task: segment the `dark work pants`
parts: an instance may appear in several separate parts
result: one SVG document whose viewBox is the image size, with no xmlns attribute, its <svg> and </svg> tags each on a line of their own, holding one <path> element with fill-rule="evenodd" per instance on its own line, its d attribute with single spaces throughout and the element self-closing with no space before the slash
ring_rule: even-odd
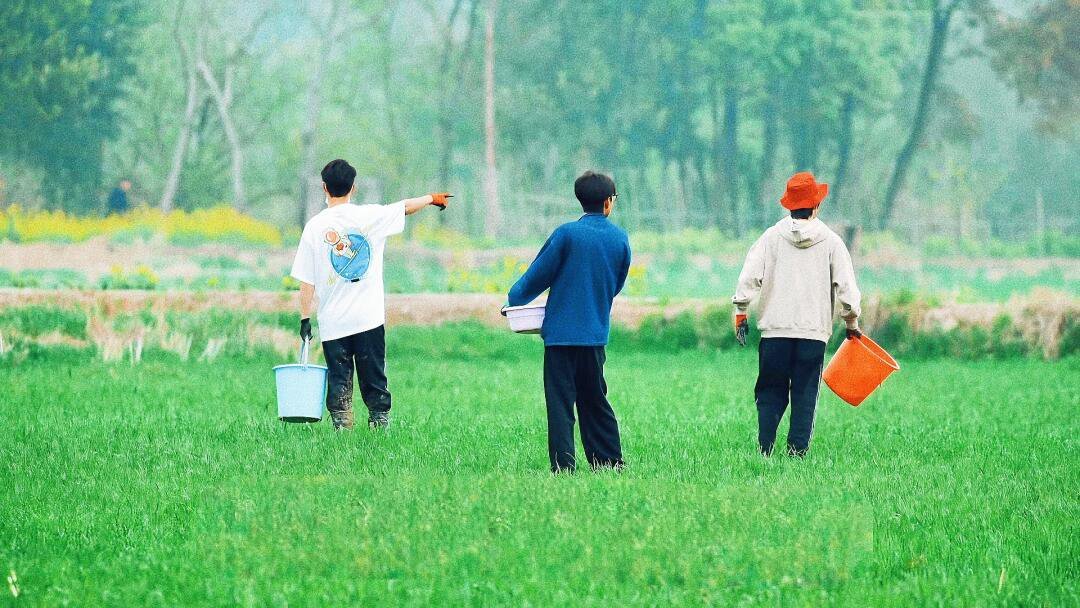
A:
<svg viewBox="0 0 1080 608">
<path fill-rule="evenodd" d="M 328 370 L 328 389 L 326 399 L 326 407 L 331 414 L 350 411 L 352 407 L 354 367 L 359 379 L 361 395 L 371 414 L 388 412 L 391 407 L 391 395 L 387 389 L 387 379 L 385 373 L 385 326 L 380 326 L 371 330 L 322 343 Z"/>
<path fill-rule="evenodd" d="M 814 419 L 826 344 L 818 340 L 790 338 L 762 338 L 759 347 L 759 374 L 755 389 L 759 428 L 758 438 L 761 451 L 767 455 L 772 453 L 779 423 L 788 405 L 790 395 L 791 408 L 790 425 L 787 441 L 789 453 L 801 456 L 808 450 L 813 430 Z"/>
<path fill-rule="evenodd" d="M 549 457 L 552 470 L 556 472 L 563 470 L 573 471 L 576 467 L 574 434 L 574 406 L 576 402 L 582 443 L 588 463 L 594 467 L 621 467 L 623 463 L 618 423 L 607 397 L 607 387 L 603 372 L 606 356 L 604 346 L 550 346 L 545 348 L 544 365 L 544 383 L 547 408 Z"/>
</svg>

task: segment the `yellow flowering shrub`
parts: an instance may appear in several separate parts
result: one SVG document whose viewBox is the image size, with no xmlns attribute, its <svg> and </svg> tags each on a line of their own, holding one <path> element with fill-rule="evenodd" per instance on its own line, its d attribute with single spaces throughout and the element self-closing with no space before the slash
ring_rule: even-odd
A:
<svg viewBox="0 0 1080 608">
<path fill-rule="evenodd" d="M 223 242 L 239 241 L 248 243 L 278 246 L 282 243 L 281 233 L 276 227 L 240 213 L 229 207 L 220 206 L 210 209 L 202 209 L 187 213 L 179 212 L 170 214 L 167 219 L 166 232 L 170 240 L 182 242 L 198 242 L 202 241 Z"/>
<path fill-rule="evenodd" d="M 101 277 L 99 284 L 100 289 L 138 289 L 151 290 L 156 288 L 159 283 L 159 278 L 150 267 L 144 264 L 139 264 L 132 272 L 128 272 L 122 267 L 118 265 L 112 266 L 108 275 Z"/>
<path fill-rule="evenodd" d="M 421 222 L 415 225 L 410 234 L 411 241 L 425 245 L 432 248 L 456 251 L 463 251 L 481 248 L 490 245 L 482 240 L 472 238 L 466 234 L 446 227 L 434 225 L 430 223 Z"/>
<path fill-rule="evenodd" d="M 66 214 L 62 211 L 26 211 L 16 206 L 0 209 L 0 237 L 21 242 L 47 241 L 58 242 L 78 242 L 101 236 L 112 237 L 127 235 L 139 235 L 146 238 L 159 233 L 170 241 L 185 244 L 197 244 L 205 242 L 239 242 L 250 244 L 280 246 L 282 242 L 281 231 L 274 226 L 238 212 L 230 207 L 222 206 L 189 212 L 177 210 L 164 214 L 154 209 L 140 208 L 125 214 L 102 217 L 85 217 Z"/>
<path fill-rule="evenodd" d="M 484 268 L 456 268 L 451 270 L 448 277 L 447 289 L 451 292 L 482 293 L 503 293 L 528 269 L 528 264 L 508 255 L 498 263 L 490 267 Z"/>
<path fill-rule="evenodd" d="M 632 263 L 629 268 L 624 291 L 626 295 L 634 297 L 639 297 L 647 295 L 648 291 L 647 272 L 647 268 L 644 264 L 636 263 Z"/>
<path fill-rule="evenodd" d="M 282 290 L 289 291 L 295 291 L 300 289 L 300 282 L 296 279 L 289 275 L 285 275 L 282 279 L 281 286 Z"/>
</svg>

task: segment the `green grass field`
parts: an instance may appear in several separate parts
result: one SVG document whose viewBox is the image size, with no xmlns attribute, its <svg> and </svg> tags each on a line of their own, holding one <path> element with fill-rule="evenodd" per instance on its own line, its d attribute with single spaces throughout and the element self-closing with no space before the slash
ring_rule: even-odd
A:
<svg viewBox="0 0 1080 608">
<path fill-rule="evenodd" d="M 389 329 L 389 373 L 395 400 L 395 425 L 387 432 L 334 433 L 327 425 L 285 425 L 275 420 L 271 356 L 185 364 L 164 353 L 148 353 L 142 364 L 102 363 L 76 351 L 36 350 L 25 361 L 0 364 L 4 428 L 0 451 L 0 569 L 16 573 L 19 598 L 0 588 L 0 605 L 153 606 L 507 605 L 950 606 L 1075 606 L 1080 604 L 1080 458 L 1079 451 L 1080 361 L 911 361 L 860 409 L 851 408 L 823 389 L 813 448 L 805 461 L 755 455 L 754 353 L 649 353 L 616 343 L 609 351 L 611 397 L 623 429 L 628 470 L 554 477 L 547 472 L 539 340 L 470 326 Z"/>
</svg>

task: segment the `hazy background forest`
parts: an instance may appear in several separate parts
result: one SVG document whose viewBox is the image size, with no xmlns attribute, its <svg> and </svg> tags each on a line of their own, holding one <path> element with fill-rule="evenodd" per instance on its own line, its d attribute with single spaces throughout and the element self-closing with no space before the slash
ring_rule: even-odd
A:
<svg viewBox="0 0 1080 608">
<path fill-rule="evenodd" d="M 133 183 L 131 202 L 155 208 L 192 210 L 225 204 L 282 227 L 295 227 L 323 204 L 317 171 L 330 158 L 345 157 L 360 169 L 361 199 L 378 203 L 443 188 L 458 192 L 458 208 L 436 219 L 461 234 L 518 240 L 538 236 L 574 213 L 571 179 L 587 167 L 611 172 L 619 183 L 619 221 L 633 232 L 713 228 L 732 236 L 745 236 L 774 220 L 785 179 L 795 170 L 812 170 L 832 186 L 825 219 L 892 234 L 917 245 L 932 239 L 944 250 L 994 239 L 1023 245 L 1032 254 L 1074 249 L 1080 194 L 1080 133 L 1077 126 L 1080 6 L 1075 0 L 702 0 L 573 2 L 545 0 L 348 0 L 207 2 L 203 0 L 9 0 L 0 7 L 0 205 L 101 215 L 109 190 L 125 177 Z"/>
</svg>

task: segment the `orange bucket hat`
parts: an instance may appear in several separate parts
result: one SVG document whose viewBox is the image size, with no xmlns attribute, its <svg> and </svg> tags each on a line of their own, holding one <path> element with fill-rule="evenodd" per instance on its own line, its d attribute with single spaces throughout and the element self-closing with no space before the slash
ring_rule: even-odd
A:
<svg viewBox="0 0 1080 608">
<path fill-rule="evenodd" d="M 795 174 L 788 180 L 785 194 L 780 200 L 781 205 L 787 210 L 810 209 L 817 207 L 828 194 L 828 184 L 818 184 L 811 172 L 801 172 Z"/>
</svg>

